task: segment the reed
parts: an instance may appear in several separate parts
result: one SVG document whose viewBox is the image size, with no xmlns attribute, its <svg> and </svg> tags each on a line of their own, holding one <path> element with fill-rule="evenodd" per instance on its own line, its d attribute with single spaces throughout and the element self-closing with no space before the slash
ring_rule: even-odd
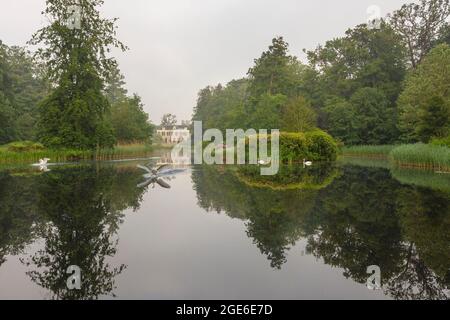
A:
<svg viewBox="0 0 450 320">
<path fill-rule="evenodd" d="M 118 160 L 127 158 L 144 157 L 149 155 L 153 149 L 151 145 L 135 143 L 137 144 L 119 145 L 111 149 L 102 149 L 93 151 L 89 150 L 57 150 L 47 149 L 37 150 L 17 151 L 13 151 L 7 146 L 0 146 L 0 163 L 4 164 L 17 163 L 27 164 L 28 163 L 35 163 L 44 158 L 50 158 L 52 162 L 64 162 L 88 160 Z"/>
<path fill-rule="evenodd" d="M 362 145 L 358 146 L 344 147 L 342 150 L 342 154 L 345 156 L 353 156 L 357 157 L 364 156 L 362 157 L 381 158 L 388 158 L 390 152 L 397 146 L 393 145 Z"/>
<path fill-rule="evenodd" d="M 400 167 L 405 167 L 425 169 L 429 169 L 437 171 L 450 172 L 450 148 L 443 146 L 438 146 L 419 143 L 417 144 L 402 145 L 393 149 L 389 154 L 389 158 L 392 163 Z"/>
</svg>

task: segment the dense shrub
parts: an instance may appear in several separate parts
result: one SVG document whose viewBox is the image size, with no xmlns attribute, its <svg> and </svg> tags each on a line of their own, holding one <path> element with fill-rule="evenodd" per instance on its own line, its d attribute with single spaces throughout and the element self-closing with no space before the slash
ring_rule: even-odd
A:
<svg viewBox="0 0 450 320">
<path fill-rule="evenodd" d="M 432 139 L 431 144 L 437 146 L 445 146 L 450 148 L 450 136 L 449 136 L 445 138 L 438 138 Z"/>
<path fill-rule="evenodd" d="M 336 141 L 328 134 L 320 130 L 310 131 L 312 132 L 300 133 L 294 133 L 280 132 L 280 161 L 284 163 L 299 163 L 303 161 L 303 159 L 307 159 L 311 161 L 332 161 L 336 159 L 338 150 Z M 269 151 L 270 149 L 270 135 L 269 137 Z"/>
<path fill-rule="evenodd" d="M 44 150 L 45 148 L 41 143 L 37 143 L 29 141 L 20 141 L 18 142 L 13 142 L 7 145 L 7 150 L 11 152 L 26 152 Z"/>
</svg>

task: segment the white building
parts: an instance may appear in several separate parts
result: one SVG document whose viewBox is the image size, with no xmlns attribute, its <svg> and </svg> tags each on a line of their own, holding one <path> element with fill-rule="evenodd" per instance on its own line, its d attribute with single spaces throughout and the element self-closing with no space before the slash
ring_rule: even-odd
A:
<svg viewBox="0 0 450 320">
<path fill-rule="evenodd" d="M 164 144 L 177 144 L 184 141 L 188 140 L 190 137 L 190 133 L 189 129 L 185 126 L 174 126 L 171 128 L 162 127 L 157 130 L 157 133 L 161 138 Z"/>
</svg>

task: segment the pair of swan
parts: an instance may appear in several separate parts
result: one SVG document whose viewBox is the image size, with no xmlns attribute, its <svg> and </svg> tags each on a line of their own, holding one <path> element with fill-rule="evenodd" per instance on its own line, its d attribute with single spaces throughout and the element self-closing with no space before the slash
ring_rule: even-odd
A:
<svg viewBox="0 0 450 320">
<path fill-rule="evenodd" d="M 154 168 L 150 168 L 146 166 L 137 165 L 137 167 L 143 170 L 147 173 L 142 176 L 146 179 L 144 182 L 137 185 L 138 188 L 142 188 L 147 186 L 151 184 L 154 189 L 156 183 L 157 184 L 165 189 L 169 189 L 172 187 L 163 179 L 169 179 L 169 176 L 173 176 L 177 174 L 181 173 L 185 171 L 184 169 L 164 169 L 170 164 L 161 164 Z"/>
</svg>

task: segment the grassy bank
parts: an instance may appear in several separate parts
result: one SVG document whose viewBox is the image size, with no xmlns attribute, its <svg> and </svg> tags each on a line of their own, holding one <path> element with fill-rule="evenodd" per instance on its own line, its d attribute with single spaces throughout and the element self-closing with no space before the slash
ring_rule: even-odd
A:
<svg viewBox="0 0 450 320">
<path fill-rule="evenodd" d="M 364 156 L 362 157 L 381 158 L 388 158 L 390 152 L 397 146 L 391 145 L 363 145 L 359 146 L 345 147 L 342 150 L 342 154 L 345 156 L 353 156 L 357 157 Z"/>
<path fill-rule="evenodd" d="M 35 163 L 44 158 L 50 158 L 52 162 L 64 162 L 88 160 L 118 160 L 128 158 L 147 157 L 153 149 L 152 146 L 145 144 L 129 144 L 127 145 L 119 145 L 111 149 L 103 149 L 95 151 L 81 150 L 54 150 L 41 147 L 19 148 L 10 145 L 0 146 L 0 164 L 21 163 Z"/>
<path fill-rule="evenodd" d="M 418 144 L 399 145 L 397 146 L 392 145 L 376 146 L 356 146 L 343 148 L 342 153 L 344 157 L 363 157 L 372 158 L 389 159 L 392 164 L 399 167 L 405 167 L 450 172 L 450 148 L 444 146 L 418 143 Z"/>
<path fill-rule="evenodd" d="M 389 155 L 389 159 L 397 166 L 404 167 L 427 169 L 450 172 L 450 148 L 442 146 L 429 145 L 423 144 L 415 144 L 413 145 L 402 145 L 393 149 Z"/>
</svg>

